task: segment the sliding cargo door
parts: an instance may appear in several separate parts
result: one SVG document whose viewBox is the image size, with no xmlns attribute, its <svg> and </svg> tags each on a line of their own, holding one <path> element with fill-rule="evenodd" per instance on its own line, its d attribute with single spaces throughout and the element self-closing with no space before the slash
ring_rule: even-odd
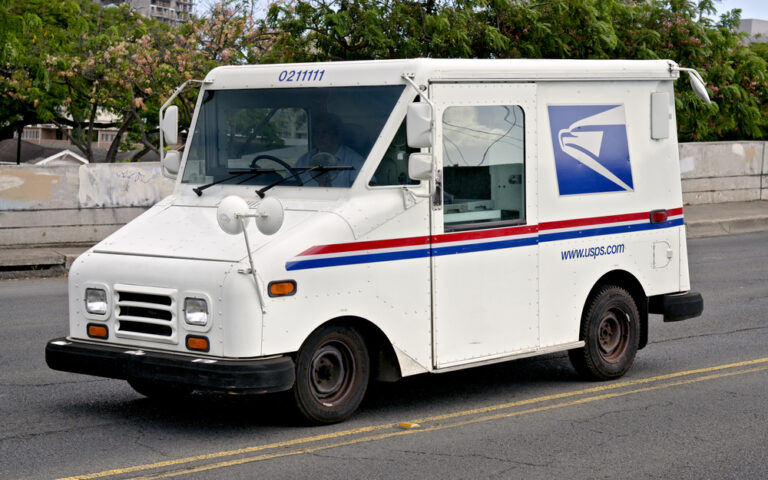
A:
<svg viewBox="0 0 768 480">
<path fill-rule="evenodd" d="M 438 192 L 432 202 L 432 233 L 433 339 L 434 364 L 437 369 L 499 358 L 535 349 L 539 346 L 538 301 L 538 267 L 536 213 L 536 112 L 534 84 L 435 84 L 430 89 L 436 108 L 435 122 L 437 133 L 434 151 L 438 165 Z"/>
</svg>

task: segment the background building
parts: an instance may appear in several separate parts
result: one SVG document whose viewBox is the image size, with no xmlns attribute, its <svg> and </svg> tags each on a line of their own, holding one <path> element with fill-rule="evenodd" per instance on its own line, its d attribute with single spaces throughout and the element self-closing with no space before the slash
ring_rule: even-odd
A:
<svg viewBox="0 0 768 480">
<path fill-rule="evenodd" d="M 143 15 L 154 18 L 169 24 L 176 25 L 186 22 L 194 11 L 194 6 L 195 0 L 95 0 L 103 6 L 114 5 L 126 3 Z"/>
<path fill-rule="evenodd" d="M 749 44 L 759 42 L 764 42 L 768 41 L 768 20 L 752 19 L 742 19 L 739 26 L 738 31 L 746 33 L 748 36 L 747 43 Z"/>
</svg>

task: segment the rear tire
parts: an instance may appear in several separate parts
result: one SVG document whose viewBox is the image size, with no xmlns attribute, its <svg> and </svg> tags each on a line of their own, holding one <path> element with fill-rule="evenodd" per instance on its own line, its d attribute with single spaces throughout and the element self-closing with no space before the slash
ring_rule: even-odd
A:
<svg viewBox="0 0 768 480">
<path fill-rule="evenodd" d="M 367 347 L 361 335 L 354 329 L 342 326 L 330 326 L 319 329 L 308 338 L 300 349 L 296 359 L 296 380 L 293 391 L 295 403 L 300 413 L 312 424 L 328 424 L 340 422 L 351 416 L 361 403 L 367 389 L 370 373 L 370 364 Z"/>
<path fill-rule="evenodd" d="M 621 377 L 629 370 L 635 358 L 639 343 L 639 312 L 633 297 L 623 288 L 612 285 L 601 286 L 590 299 L 582 321 L 580 336 L 585 342 L 584 348 L 569 351 L 569 357 L 574 368 L 584 377 L 599 380 L 608 380 Z"/>
</svg>

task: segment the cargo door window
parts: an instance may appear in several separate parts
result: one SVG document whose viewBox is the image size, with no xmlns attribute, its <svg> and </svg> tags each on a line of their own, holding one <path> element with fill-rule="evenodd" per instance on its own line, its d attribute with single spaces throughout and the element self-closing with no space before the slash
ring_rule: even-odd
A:
<svg viewBox="0 0 768 480">
<path fill-rule="evenodd" d="M 443 206 L 445 231 L 453 231 L 525 223 L 524 112 L 519 106 L 494 106 L 458 106 L 445 108 L 442 120 L 443 142 Z"/>
</svg>

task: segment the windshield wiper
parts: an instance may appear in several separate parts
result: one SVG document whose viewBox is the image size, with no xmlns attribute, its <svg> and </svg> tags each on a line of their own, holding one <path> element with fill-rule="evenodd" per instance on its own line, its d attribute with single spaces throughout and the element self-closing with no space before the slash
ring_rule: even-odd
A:
<svg viewBox="0 0 768 480">
<path fill-rule="evenodd" d="M 330 171 L 349 170 L 355 169 L 351 166 L 330 166 L 318 165 L 310 167 L 294 167 L 292 168 L 298 172 L 274 182 L 256 191 L 257 194 L 260 198 L 264 198 L 264 193 L 274 187 L 288 180 L 298 177 L 303 174 L 310 172 L 320 172 L 309 179 L 313 180 L 322 175 Z"/>
<path fill-rule="evenodd" d="M 252 176 L 244 180 L 245 181 L 265 173 L 276 173 L 277 169 L 257 169 L 245 169 L 229 170 L 228 172 L 231 176 L 205 185 L 193 188 L 192 191 L 201 197 L 203 190 L 208 188 L 234 179 L 247 174 L 252 174 Z"/>
</svg>

